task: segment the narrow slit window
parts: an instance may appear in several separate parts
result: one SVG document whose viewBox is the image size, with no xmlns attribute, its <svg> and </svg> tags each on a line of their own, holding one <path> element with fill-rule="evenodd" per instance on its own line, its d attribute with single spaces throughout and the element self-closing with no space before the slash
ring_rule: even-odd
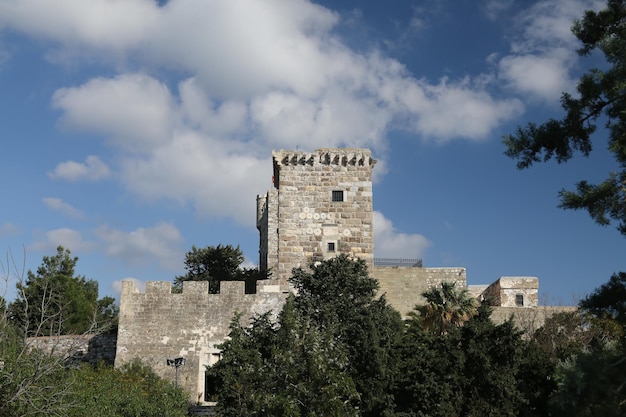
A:
<svg viewBox="0 0 626 417">
<path fill-rule="evenodd" d="M 515 300 L 516 306 L 523 306 L 524 304 L 524 298 L 523 294 L 516 294 L 516 296 Z"/>
<path fill-rule="evenodd" d="M 333 190 L 332 193 L 332 201 L 335 202 L 343 202 L 344 200 L 344 192 L 341 190 Z"/>
</svg>

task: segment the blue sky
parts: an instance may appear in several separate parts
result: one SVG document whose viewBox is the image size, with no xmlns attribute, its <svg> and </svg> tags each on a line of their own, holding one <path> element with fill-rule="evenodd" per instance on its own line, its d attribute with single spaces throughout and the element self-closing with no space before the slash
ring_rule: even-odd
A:
<svg viewBox="0 0 626 417">
<path fill-rule="evenodd" d="M 613 227 L 599 227 L 583 212 L 558 210 L 557 192 L 584 178 L 597 182 L 618 166 L 607 152 L 604 132 L 599 132 L 593 154 L 562 165 L 547 163 L 521 172 L 503 153 L 502 136 L 521 124 L 560 116 L 559 98 L 562 91 L 574 91 L 576 77 L 592 63 L 575 55 L 577 44 L 569 28 L 586 8 L 600 8 L 601 2 L 577 0 L 514 1 L 510 0 L 339 1 L 269 0 L 18 0 L 0 0 L 0 136 L 2 140 L 0 175 L 4 201 L 0 208 L 0 248 L 7 278 L 7 254 L 12 253 L 19 267 L 34 269 L 61 243 L 79 257 L 77 273 L 100 282 L 100 294 L 117 296 L 121 279 L 170 280 L 183 272 L 184 253 L 194 245 L 240 244 L 249 265 L 257 263 L 258 233 L 255 228 L 255 197 L 271 187 L 271 149 L 301 149 L 340 146 L 371 148 L 377 160 L 374 189 L 376 257 L 421 257 L 426 267 L 466 266 L 469 284 L 488 284 L 503 275 L 539 276 L 542 302 L 571 304 L 626 267 L 626 242 Z M 11 299 L 15 281 L 12 275 L 4 290 Z"/>
</svg>

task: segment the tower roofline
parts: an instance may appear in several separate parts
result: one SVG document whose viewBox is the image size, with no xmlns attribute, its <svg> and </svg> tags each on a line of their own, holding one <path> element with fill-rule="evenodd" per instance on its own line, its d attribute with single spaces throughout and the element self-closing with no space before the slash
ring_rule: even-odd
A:
<svg viewBox="0 0 626 417">
<path fill-rule="evenodd" d="M 371 150 L 363 148 L 321 148 L 311 152 L 286 150 L 272 151 L 274 166 L 288 166 L 307 165 L 311 166 L 320 165 L 351 166 L 368 166 L 372 168 L 377 161 L 371 157 Z"/>
</svg>

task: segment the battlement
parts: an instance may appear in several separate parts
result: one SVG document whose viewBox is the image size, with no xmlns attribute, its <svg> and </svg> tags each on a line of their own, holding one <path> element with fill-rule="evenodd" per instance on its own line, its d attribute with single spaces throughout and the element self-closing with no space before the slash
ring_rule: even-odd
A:
<svg viewBox="0 0 626 417">
<path fill-rule="evenodd" d="M 317 165 L 354 166 L 364 166 L 372 168 L 377 161 L 371 157 L 371 151 L 367 149 L 353 148 L 322 148 L 311 152 L 279 150 L 272 153 L 275 166 L 291 166 L 306 165 L 313 166 Z"/>
<path fill-rule="evenodd" d="M 183 296 L 206 294 L 209 298 L 218 298 L 222 295 L 232 295 L 255 296 L 255 294 L 245 294 L 245 282 L 241 281 L 222 281 L 220 284 L 220 294 L 209 294 L 209 281 L 184 281 L 182 293 L 172 293 L 171 282 L 167 281 L 147 281 L 145 292 L 142 293 L 136 286 L 134 281 L 128 280 L 122 282 L 122 292 L 123 296 L 128 296 L 134 294 L 142 294 L 148 297 L 153 296 L 162 296 L 168 294 Z M 258 294 L 275 293 L 282 293 L 279 280 L 261 280 L 256 282 L 256 293 Z"/>
</svg>

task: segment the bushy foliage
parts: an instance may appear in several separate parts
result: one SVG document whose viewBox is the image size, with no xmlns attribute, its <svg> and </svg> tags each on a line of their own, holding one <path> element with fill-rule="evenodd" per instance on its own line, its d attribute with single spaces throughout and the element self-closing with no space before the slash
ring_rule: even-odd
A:
<svg viewBox="0 0 626 417">
<path fill-rule="evenodd" d="M 384 300 L 375 297 L 377 282 L 368 276 L 365 263 L 340 256 L 311 267 L 311 273 L 300 269 L 294 271 L 292 282 L 297 294 L 289 298 L 276 323 L 267 315 L 255 319 L 250 327 L 242 327 L 236 320 L 231 327 L 230 340 L 223 345 L 223 359 L 208 372 L 220 389 L 217 396 L 220 409 L 224 416 L 245 416 L 262 415 L 285 416 L 375 416 L 391 415 L 393 406 L 391 388 L 397 365 L 394 348 L 401 326 L 399 314 L 389 307 Z"/>
<path fill-rule="evenodd" d="M 50 354 L 25 346 L 23 340 L 13 327 L 0 318 L 0 415 L 4 417 L 31 416 L 55 416 L 64 417 L 69 410 L 71 382 L 68 378 L 62 360 Z"/>
<path fill-rule="evenodd" d="M 624 341 L 624 334 L 626 323 L 626 273 L 619 273 L 612 276 L 608 282 L 602 285 L 580 303 L 580 312 L 568 315 L 555 316 L 546 322 L 544 329 L 540 329 L 535 335 L 540 347 L 550 353 L 556 366 L 554 377 L 556 384 L 556 389 L 550 400 L 552 415 L 583 417 L 599 415 L 608 416 L 621 416 L 626 414 L 626 347 Z"/>
<path fill-rule="evenodd" d="M 552 413 L 555 417 L 590 417 L 597 416 L 616 417 L 626 415 L 626 360 L 623 351 L 615 349 L 595 349 L 591 351 L 579 354 L 559 363 L 556 374 L 556 380 L 558 388 L 551 399 Z"/>
<path fill-rule="evenodd" d="M 402 340 L 399 346 L 401 362 L 394 392 L 397 416 L 430 416 L 434 417 L 459 416 L 507 416 L 540 415 L 524 413 L 529 409 L 538 410 L 545 405 L 549 391 L 542 386 L 546 375 L 531 372 L 541 366 L 542 358 L 528 356 L 531 345 L 522 339 L 522 335 L 510 321 L 499 325 L 494 324 L 489 318 L 490 310 L 483 305 L 473 317 L 460 326 L 452 326 L 444 333 L 438 328 L 423 326 L 423 318 L 417 314 L 407 321 Z"/>
<path fill-rule="evenodd" d="M 93 367 L 85 366 L 79 369 L 68 371 L 68 376 L 73 382 L 71 391 L 69 396 L 72 406 L 67 412 L 66 417 L 82 417 L 86 416 L 101 417 L 186 417 L 189 404 L 187 394 L 181 389 L 175 388 L 174 384 L 159 377 L 152 371 L 150 367 L 140 362 L 132 362 L 118 369 L 103 366 Z"/>
</svg>

